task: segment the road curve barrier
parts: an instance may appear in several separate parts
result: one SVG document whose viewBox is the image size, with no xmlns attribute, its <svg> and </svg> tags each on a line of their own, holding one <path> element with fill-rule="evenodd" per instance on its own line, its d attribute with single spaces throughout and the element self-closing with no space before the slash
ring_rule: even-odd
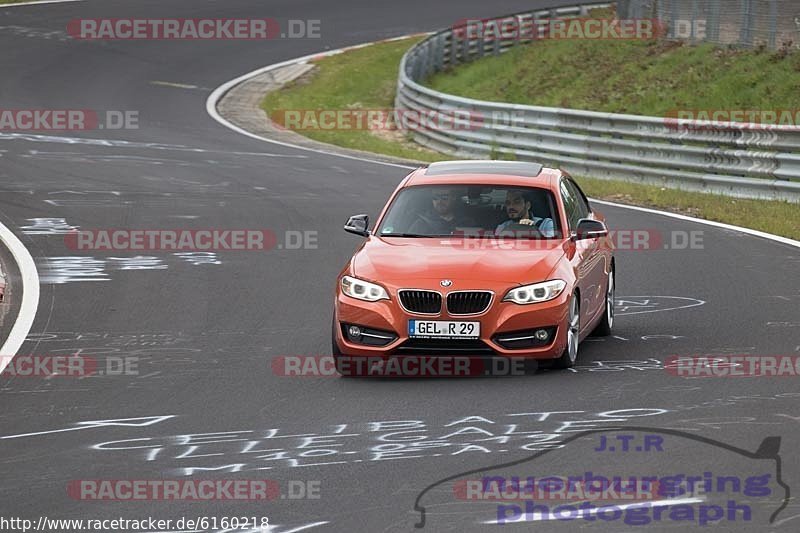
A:
<svg viewBox="0 0 800 533">
<path fill-rule="evenodd" d="M 449 95 L 424 86 L 423 81 L 433 74 L 482 57 L 501 54 L 517 45 L 529 43 L 540 37 L 533 21 L 571 17 L 587 17 L 592 9 L 609 7 L 607 2 L 532 11 L 492 19 L 492 23 L 514 28 L 516 38 L 505 38 L 492 31 L 471 31 L 467 22 L 434 33 L 407 51 L 401 61 L 395 103 L 398 126 L 409 132 L 412 139 L 423 146 L 457 157 L 533 160 L 561 167 L 577 175 L 639 182 L 748 198 L 777 199 L 800 202 L 800 124 L 772 125 L 694 120 L 686 122 L 671 117 L 654 117 L 491 102 Z"/>
</svg>

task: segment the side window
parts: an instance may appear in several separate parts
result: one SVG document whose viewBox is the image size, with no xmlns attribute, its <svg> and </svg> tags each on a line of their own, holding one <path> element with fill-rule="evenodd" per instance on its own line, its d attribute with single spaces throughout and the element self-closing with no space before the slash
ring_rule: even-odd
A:
<svg viewBox="0 0 800 533">
<path fill-rule="evenodd" d="M 569 225 L 569 229 L 572 230 L 576 229 L 578 219 L 577 212 L 576 199 L 573 194 L 569 189 L 566 180 L 561 180 L 559 186 L 565 210 L 566 217 Z"/>
<path fill-rule="evenodd" d="M 585 197 L 585 196 L 578 186 L 571 180 L 567 180 L 567 186 L 572 193 L 576 201 L 576 207 L 578 214 L 578 219 L 587 218 L 591 210 Z"/>
</svg>

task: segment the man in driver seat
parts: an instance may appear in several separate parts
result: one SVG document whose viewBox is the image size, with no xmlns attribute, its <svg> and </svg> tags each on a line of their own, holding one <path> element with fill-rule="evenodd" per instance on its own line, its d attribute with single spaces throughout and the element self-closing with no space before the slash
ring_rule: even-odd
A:
<svg viewBox="0 0 800 533">
<path fill-rule="evenodd" d="M 498 225 L 494 234 L 500 234 L 505 231 L 513 224 L 518 224 L 532 226 L 536 227 L 543 236 L 548 238 L 555 236 L 555 228 L 552 218 L 544 218 L 532 216 L 531 211 L 531 202 L 525 198 L 524 191 L 513 189 L 508 189 L 505 202 L 506 213 L 510 219 Z"/>
<path fill-rule="evenodd" d="M 456 207 L 459 196 L 458 190 L 453 189 L 435 189 L 432 195 L 432 210 L 424 213 L 420 213 L 409 229 L 409 233 L 424 235 L 452 235 L 457 228 L 470 227 L 474 225 L 473 221 L 457 212 Z"/>
</svg>

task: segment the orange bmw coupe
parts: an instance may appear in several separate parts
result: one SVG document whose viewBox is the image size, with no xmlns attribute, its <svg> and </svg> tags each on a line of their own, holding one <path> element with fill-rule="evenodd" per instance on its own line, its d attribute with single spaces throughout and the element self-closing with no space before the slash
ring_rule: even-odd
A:
<svg viewBox="0 0 800 533">
<path fill-rule="evenodd" d="M 592 208 L 584 193 L 566 172 L 527 162 L 477 161 L 438 162 L 412 172 L 397 187 L 371 230 L 367 214 L 350 217 L 344 230 L 366 238 L 337 279 L 332 332 L 333 358 L 382 357 L 422 354 L 520 358 L 551 361 L 556 368 L 570 368 L 577 362 L 579 344 L 588 334 L 610 335 L 614 317 L 615 262 L 604 217 Z"/>
</svg>

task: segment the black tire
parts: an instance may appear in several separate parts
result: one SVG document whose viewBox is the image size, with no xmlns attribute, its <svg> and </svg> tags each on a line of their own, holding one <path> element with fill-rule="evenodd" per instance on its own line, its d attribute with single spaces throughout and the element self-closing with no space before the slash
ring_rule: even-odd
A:
<svg viewBox="0 0 800 533">
<path fill-rule="evenodd" d="M 593 332 L 593 336 L 607 336 L 611 335 L 614 319 L 615 282 L 615 275 L 613 266 L 609 273 L 606 290 L 606 299 L 603 316 Z"/>
<path fill-rule="evenodd" d="M 573 294 L 570 300 L 570 312 L 568 322 L 568 341 L 564 351 L 560 357 L 553 362 L 553 368 L 558 369 L 568 369 L 574 366 L 578 356 L 580 325 L 580 304 L 577 294 Z"/>
</svg>

